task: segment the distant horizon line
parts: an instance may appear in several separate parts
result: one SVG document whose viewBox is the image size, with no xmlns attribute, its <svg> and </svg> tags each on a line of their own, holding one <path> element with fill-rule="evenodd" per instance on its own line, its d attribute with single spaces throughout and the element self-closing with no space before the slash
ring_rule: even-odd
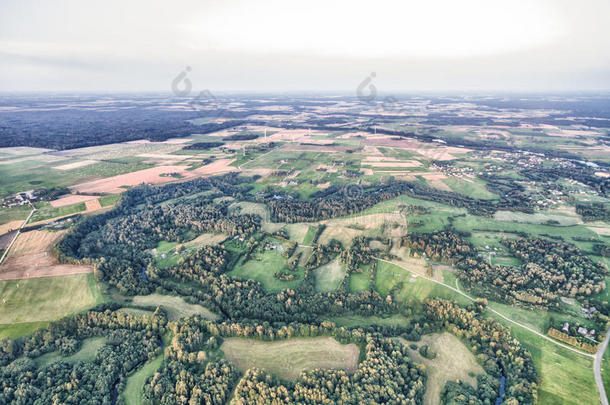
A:
<svg viewBox="0 0 610 405">
<path fill-rule="evenodd" d="M 380 91 L 379 94 L 389 96 L 418 96 L 431 95 L 472 96 L 513 95 L 547 96 L 554 95 L 571 95 L 610 96 L 610 88 L 601 90 L 422 90 Z M 171 90 L 22 90 L 18 91 L 0 90 L 0 95 L 4 96 L 17 95 L 116 95 L 158 95 L 169 96 L 176 99 L 189 99 L 194 96 L 175 96 Z M 356 92 L 352 90 L 220 90 L 210 91 L 215 95 L 310 95 L 342 97 L 349 96 L 357 97 Z"/>
</svg>

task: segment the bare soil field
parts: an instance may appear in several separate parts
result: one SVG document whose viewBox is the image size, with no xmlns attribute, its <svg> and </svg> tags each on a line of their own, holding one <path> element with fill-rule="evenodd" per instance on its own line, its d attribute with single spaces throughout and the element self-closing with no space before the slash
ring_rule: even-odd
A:
<svg viewBox="0 0 610 405">
<path fill-rule="evenodd" d="M 287 380 L 295 380 L 303 371 L 317 369 L 343 369 L 350 374 L 356 371 L 360 349 L 354 343 L 343 345 L 331 337 L 318 337 L 314 338 L 297 338 L 281 341 L 265 342 L 252 339 L 238 338 L 226 338 L 220 348 L 230 362 L 234 364 L 243 372 L 253 367 L 257 367 Z"/>
<path fill-rule="evenodd" d="M 97 199 L 99 198 L 99 196 L 85 195 L 81 195 L 69 194 L 71 195 L 66 195 L 59 198 L 50 202 L 50 205 L 55 208 L 66 206 Z"/>
<path fill-rule="evenodd" d="M 21 220 L 14 220 L 16 221 L 11 221 L 4 224 L 0 225 L 0 235 L 2 235 L 8 232 L 19 229 L 23 223 L 25 221 Z"/>
<path fill-rule="evenodd" d="M 15 280 L 19 279 L 58 276 L 75 274 L 92 273 L 93 267 L 89 266 L 58 264 L 51 252 L 54 243 L 62 236 L 64 232 L 53 232 L 36 230 L 27 232 L 21 233 L 15 242 L 8 256 L 0 268 L 0 280 Z"/>
<path fill-rule="evenodd" d="M 60 231 L 54 232 L 38 230 L 34 230 L 32 231 L 21 233 L 11 250 L 9 257 L 17 256 L 48 251 L 50 251 L 57 240 L 58 241 L 66 231 Z"/>
<path fill-rule="evenodd" d="M 224 234 L 205 233 L 200 235 L 196 238 L 188 242 L 184 243 L 184 247 L 198 246 L 217 245 L 224 241 L 228 236 Z"/>
<path fill-rule="evenodd" d="M 144 183 L 162 183 L 172 181 L 173 177 L 162 177 L 160 174 L 179 173 L 186 177 L 193 176 L 192 172 L 186 172 L 187 166 L 167 165 L 142 170 L 126 174 L 119 175 L 107 178 L 84 183 L 69 187 L 73 192 L 86 193 L 106 193 L 117 194 L 126 190 L 121 186 L 135 186 Z"/>
<path fill-rule="evenodd" d="M 230 172 L 240 170 L 235 167 L 230 166 L 236 159 L 220 159 L 192 171 L 191 173 L 195 173 L 201 175 L 214 175 L 222 173 Z"/>
<path fill-rule="evenodd" d="M 6 249 L 11 243 L 14 238 L 14 237 L 17 232 L 17 230 L 13 230 L 11 231 L 0 235 L 0 249 Z"/>
<path fill-rule="evenodd" d="M 412 342 L 419 346 L 426 344 L 438 355 L 435 359 L 427 359 L 420 355 L 418 351 L 411 349 L 408 345 L 411 343 L 402 338 L 397 338 L 401 343 L 405 344 L 408 348 L 410 356 L 417 362 L 423 363 L 428 374 L 428 378 L 426 384 L 426 391 L 424 397 L 424 405 L 435 405 L 440 403 L 440 394 L 446 382 L 459 380 L 469 384 L 476 388 L 477 384 L 476 378 L 471 376 L 471 373 L 475 375 L 484 373 L 483 369 L 477 362 L 471 351 L 455 336 L 447 332 L 424 335 L 419 342 Z"/>
<path fill-rule="evenodd" d="M 97 210 L 102 208 L 101 203 L 100 205 L 99 199 L 94 199 L 96 200 L 90 200 L 85 202 L 86 207 L 86 211 L 89 212 Z"/>
</svg>

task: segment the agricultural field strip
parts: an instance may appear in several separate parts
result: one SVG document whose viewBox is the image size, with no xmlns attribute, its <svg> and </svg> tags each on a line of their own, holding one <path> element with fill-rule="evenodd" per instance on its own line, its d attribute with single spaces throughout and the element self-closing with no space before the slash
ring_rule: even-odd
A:
<svg viewBox="0 0 610 405">
<path fill-rule="evenodd" d="M 253 159 L 247 161 L 242 164 L 237 166 L 237 168 L 241 171 L 243 166 L 244 166 L 257 160 L 279 149 L 285 145 L 280 145 L 265 153 L 256 157 Z"/>
<path fill-rule="evenodd" d="M 608 401 L 606 396 L 600 369 L 601 361 L 602 358 L 610 337 L 610 327 L 606 334 L 606 338 L 595 355 L 583 352 L 569 346 L 556 341 L 527 326 L 515 321 L 495 310 L 489 307 L 486 308 L 486 309 L 509 322 L 514 324 L 531 332 L 551 342 L 556 345 L 572 351 L 581 355 L 595 359 L 594 360 L 594 372 L 596 383 L 601 400 L 602 405 L 608 405 Z M 474 299 L 457 288 L 455 288 L 437 280 L 418 274 L 418 277 L 420 277 L 443 286 L 465 297 L 471 301 L 474 301 Z M 405 267 L 387 260 L 375 257 L 377 260 L 398 266 L 408 271 Z M 456 287 L 458 287 L 458 282 L 456 278 Z"/>
<path fill-rule="evenodd" d="M 17 231 L 13 239 L 9 245 L 5 250 L 1 258 L 0 259 L 0 265 L 2 264 L 9 251 L 17 239 L 20 233 L 23 228 L 28 222 L 36 210 L 36 208 L 30 204 L 32 208 L 32 210 L 28 216 L 24 221 L 21 226 Z"/>
</svg>

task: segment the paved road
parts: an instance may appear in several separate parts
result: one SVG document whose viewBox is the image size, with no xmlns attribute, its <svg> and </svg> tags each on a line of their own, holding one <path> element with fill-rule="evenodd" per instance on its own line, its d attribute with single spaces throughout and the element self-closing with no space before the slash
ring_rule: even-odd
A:
<svg viewBox="0 0 610 405">
<path fill-rule="evenodd" d="M 594 365 L 594 370 L 595 378 L 598 389 L 600 396 L 602 405 L 608 405 L 608 400 L 603 383 L 601 372 L 601 364 L 604 353 L 608 345 L 610 338 L 610 327 L 606 334 L 606 336 L 595 356 Z"/>
</svg>

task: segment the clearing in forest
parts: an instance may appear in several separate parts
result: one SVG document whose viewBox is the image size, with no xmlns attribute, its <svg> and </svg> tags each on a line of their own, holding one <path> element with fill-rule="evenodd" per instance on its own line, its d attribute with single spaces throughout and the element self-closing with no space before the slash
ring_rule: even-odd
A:
<svg viewBox="0 0 610 405">
<path fill-rule="evenodd" d="M 211 320 L 215 320 L 219 317 L 206 308 L 200 305 L 186 303 L 182 297 L 157 294 L 151 294 L 149 295 L 133 297 L 132 304 L 139 306 L 147 306 L 154 307 L 159 306 L 166 310 L 170 320 L 174 320 L 195 315 L 199 315 L 204 318 Z"/>
<path fill-rule="evenodd" d="M 320 292 L 327 292 L 336 290 L 339 286 L 345 277 L 346 273 L 345 265 L 340 264 L 338 258 L 314 270 L 316 285 L 316 290 Z"/>
<path fill-rule="evenodd" d="M 341 344 L 332 337 L 317 337 L 315 338 L 297 338 L 280 341 L 266 342 L 243 338 L 226 338 L 220 348 L 224 353 L 227 359 L 243 372 L 254 367 L 260 368 L 285 380 L 295 380 L 303 371 L 317 369 L 342 369 L 349 373 L 356 371 L 360 350 L 356 344 Z"/>
<path fill-rule="evenodd" d="M 483 368 L 476 361 L 475 357 L 461 341 L 453 335 L 447 332 L 426 335 L 418 342 L 409 342 L 402 338 L 396 338 L 402 343 L 407 345 L 410 356 L 416 361 L 425 365 L 428 376 L 424 398 L 424 405 L 431 405 L 440 403 L 440 395 L 443 388 L 448 381 L 460 380 L 471 385 L 476 388 L 477 384 L 476 378 L 470 375 L 475 375 L 484 373 Z M 409 347 L 409 343 L 414 343 L 419 347 L 423 345 L 427 345 L 438 355 L 433 359 L 428 359 L 421 356 L 417 350 L 414 350 Z"/>
</svg>

